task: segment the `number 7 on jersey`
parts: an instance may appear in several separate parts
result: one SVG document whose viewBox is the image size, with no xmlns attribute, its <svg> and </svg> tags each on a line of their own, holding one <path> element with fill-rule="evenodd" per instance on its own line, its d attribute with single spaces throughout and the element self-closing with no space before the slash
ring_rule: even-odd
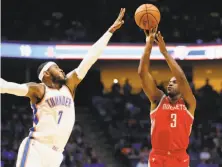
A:
<svg viewBox="0 0 222 167">
<path fill-rule="evenodd" d="M 63 112 L 64 111 L 59 111 L 58 114 L 59 118 L 58 121 L 58 125 L 60 123 Z"/>
</svg>

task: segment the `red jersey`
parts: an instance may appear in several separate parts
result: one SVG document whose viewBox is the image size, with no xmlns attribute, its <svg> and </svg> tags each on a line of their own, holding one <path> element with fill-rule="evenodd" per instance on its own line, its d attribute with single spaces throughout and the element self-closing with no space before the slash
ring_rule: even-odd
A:
<svg viewBox="0 0 222 167">
<path fill-rule="evenodd" d="M 155 110 L 151 111 L 150 115 L 151 121 L 151 138 L 152 148 L 155 149 L 170 151 L 176 150 L 187 149 L 189 142 L 189 137 L 191 130 L 193 122 L 193 117 L 186 107 L 183 99 L 181 97 L 175 104 L 171 104 L 168 97 L 164 95 L 163 96 Z"/>
</svg>

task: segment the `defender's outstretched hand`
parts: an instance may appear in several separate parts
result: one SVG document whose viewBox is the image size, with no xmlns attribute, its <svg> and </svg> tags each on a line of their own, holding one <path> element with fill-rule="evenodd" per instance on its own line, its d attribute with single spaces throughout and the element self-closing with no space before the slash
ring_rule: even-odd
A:
<svg viewBox="0 0 222 167">
<path fill-rule="evenodd" d="M 109 29 L 109 30 L 112 34 L 114 32 L 121 27 L 124 23 L 123 17 L 124 17 L 125 12 L 125 8 L 121 8 L 119 15 L 116 20 L 113 24 Z"/>
<path fill-rule="evenodd" d="M 157 40 L 154 41 L 158 44 L 160 51 L 162 54 L 167 53 L 167 51 L 166 47 L 165 42 L 162 35 L 161 34 L 159 30 L 158 33 L 156 35 Z"/>
</svg>

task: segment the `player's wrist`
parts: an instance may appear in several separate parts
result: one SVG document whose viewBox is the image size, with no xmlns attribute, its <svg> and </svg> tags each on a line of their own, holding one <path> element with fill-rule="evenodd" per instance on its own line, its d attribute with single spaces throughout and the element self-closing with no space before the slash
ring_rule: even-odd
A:
<svg viewBox="0 0 222 167">
<path fill-rule="evenodd" d="M 160 52 L 165 56 L 169 55 L 168 54 L 167 50 L 164 50 Z"/>
<path fill-rule="evenodd" d="M 150 36 L 147 36 L 146 39 L 146 43 L 151 43 L 151 45 L 154 41 L 154 37 Z"/>
<path fill-rule="evenodd" d="M 109 33 L 113 34 L 116 30 L 112 27 L 111 26 L 108 30 Z"/>
</svg>

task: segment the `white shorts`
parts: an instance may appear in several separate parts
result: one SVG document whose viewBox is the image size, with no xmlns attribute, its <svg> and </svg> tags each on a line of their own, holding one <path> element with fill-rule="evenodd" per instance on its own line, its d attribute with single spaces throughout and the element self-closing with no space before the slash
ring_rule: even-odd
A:
<svg viewBox="0 0 222 167">
<path fill-rule="evenodd" d="M 22 142 L 20 146 L 17 158 L 16 167 L 60 167 L 60 163 L 61 164 L 63 159 L 63 155 L 62 152 L 59 152 L 54 150 L 48 146 L 39 142 L 34 139 L 29 139 L 31 138 L 26 137 Z"/>
</svg>

